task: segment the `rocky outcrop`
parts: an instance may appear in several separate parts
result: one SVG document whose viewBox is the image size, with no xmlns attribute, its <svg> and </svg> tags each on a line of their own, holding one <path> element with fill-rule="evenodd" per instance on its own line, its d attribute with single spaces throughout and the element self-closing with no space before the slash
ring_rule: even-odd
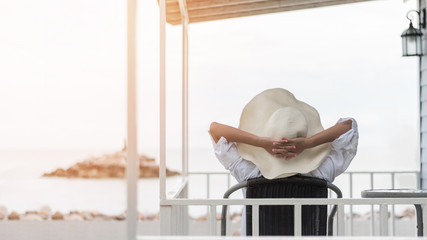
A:
<svg viewBox="0 0 427 240">
<path fill-rule="evenodd" d="M 126 151 L 126 146 L 123 150 L 112 154 L 107 154 L 97 157 L 92 157 L 77 163 L 66 169 L 59 168 L 51 172 L 42 174 L 45 177 L 56 177 L 79 178 L 125 178 L 126 158 L 127 160 Z M 144 155 L 139 155 L 139 178 L 155 178 L 159 177 L 159 166 L 155 162 L 155 160 Z M 169 176 L 179 175 L 179 173 L 166 169 L 166 175 Z"/>
<path fill-rule="evenodd" d="M 13 211 L 14 212 L 10 212 L 12 213 L 8 215 L 8 220 L 20 220 L 20 216 L 17 212 Z"/>
</svg>

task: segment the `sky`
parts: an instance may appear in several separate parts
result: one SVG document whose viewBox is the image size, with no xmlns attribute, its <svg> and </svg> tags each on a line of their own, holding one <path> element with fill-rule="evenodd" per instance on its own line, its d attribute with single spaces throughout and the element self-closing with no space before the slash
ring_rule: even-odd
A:
<svg viewBox="0 0 427 240">
<path fill-rule="evenodd" d="M 380 0 L 359 3 L 192 24 L 189 30 L 189 133 L 190 149 L 211 149 L 211 141 L 207 132 L 210 122 L 217 121 L 237 127 L 241 110 L 252 97 L 266 89 L 279 87 L 290 90 L 297 98 L 310 104 L 319 111 L 324 128 L 331 126 L 341 117 L 353 117 L 358 121 L 360 136 L 357 160 L 352 165 L 353 169 L 364 170 L 374 161 L 376 170 L 417 170 L 419 166 L 418 154 L 418 59 L 401 57 L 401 34 L 409 25 L 406 15 L 407 11 L 416 8 L 416 1 Z M 66 149 L 93 149 L 111 151 L 120 149 L 126 136 L 126 1 L 108 0 L 38 0 L 0 1 L 0 150 L 39 149 L 49 150 Z M 156 156 L 159 143 L 159 17 L 157 0 L 139 0 L 138 5 L 138 51 L 138 151 Z M 179 148 L 181 143 L 181 27 L 167 25 L 167 148 Z"/>
</svg>

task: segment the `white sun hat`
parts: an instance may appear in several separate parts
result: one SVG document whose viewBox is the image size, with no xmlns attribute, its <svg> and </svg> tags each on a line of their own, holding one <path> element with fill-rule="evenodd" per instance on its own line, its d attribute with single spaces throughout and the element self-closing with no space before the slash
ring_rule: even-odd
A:
<svg viewBox="0 0 427 240">
<path fill-rule="evenodd" d="M 283 137 L 289 138 L 302 137 L 310 137 L 324 130 L 321 123 L 319 115 L 316 109 L 309 105 L 296 99 L 294 95 L 285 89 L 278 88 L 266 90 L 255 96 L 245 107 L 242 112 L 240 120 L 239 129 L 243 130 L 261 137 L 269 137 L 279 139 Z M 237 143 L 238 150 L 241 156 L 245 159 L 252 162 L 257 166 L 264 177 L 269 179 L 286 177 L 301 173 L 307 173 L 315 169 L 325 160 L 329 153 L 332 145 L 328 143 L 311 148 L 305 150 L 292 159 L 279 158 L 275 157 L 269 153 L 263 148 L 241 143 Z"/>
</svg>

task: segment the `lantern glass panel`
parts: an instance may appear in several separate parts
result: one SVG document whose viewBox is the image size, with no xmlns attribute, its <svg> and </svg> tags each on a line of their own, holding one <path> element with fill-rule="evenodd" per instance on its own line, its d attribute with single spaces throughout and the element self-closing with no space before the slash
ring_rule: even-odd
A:
<svg viewBox="0 0 427 240">
<path fill-rule="evenodd" d="M 420 55 L 419 56 L 423 55 L 422 48 L 422 40 L 421 36 L 417 36 L 417 40 L 415 41 L 417 41 L 416 46 L 417 44 L 417 50 L 416 55 Z"/>
<path fill-rule="evenodd" d="M 407 56 L 408 55 L 407 50 L 407 41 L 406 37 L 402 37 L 402 50 L 403 56 Z"/>
<path fill-rule="evenodd" d="M 407 39 L 407 55 L 415 55 L 417 52 L 417 41 L 416 36 L 408 36 Z"/>
</svg>

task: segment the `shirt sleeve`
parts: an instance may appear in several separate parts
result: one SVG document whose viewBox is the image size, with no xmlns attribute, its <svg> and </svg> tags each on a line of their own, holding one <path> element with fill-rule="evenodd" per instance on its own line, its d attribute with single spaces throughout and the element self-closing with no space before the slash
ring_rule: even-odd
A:
<svg viewBox="0 0 427 240">
<path fill-rule="evenodd" d="M 317 169 L 313 171 L 314 175 L 325 179 L 329 181 L 329 182 L 333 182 L 335 178 L 344 172 L 348 167 L 355 156 L 357 152 L 358 140 L 359 136 L 357 123 L 355 119 L 351 118 L 340 118 L 337 123 L 343 122 L 348 120 L 352 120 L 352 128 L 333 141 L 330 153 L 327 158 Z"/>
<path fill-rule="evenodd" d="M 215 154 L 220 163 L 223 165 L 226 170 L 230 171 L 230 173 L 239 183 L 245 181 L 250 178 L 253 178 L 261 176 L 259 169 L 253 163 L 242 158 L 238 152 L 236 144 L 233 142 L 229 142 L 223 137 L 220 138 L 216 144 L 212 137 L 211 138 L 214 149 Z"/>
</svg>

